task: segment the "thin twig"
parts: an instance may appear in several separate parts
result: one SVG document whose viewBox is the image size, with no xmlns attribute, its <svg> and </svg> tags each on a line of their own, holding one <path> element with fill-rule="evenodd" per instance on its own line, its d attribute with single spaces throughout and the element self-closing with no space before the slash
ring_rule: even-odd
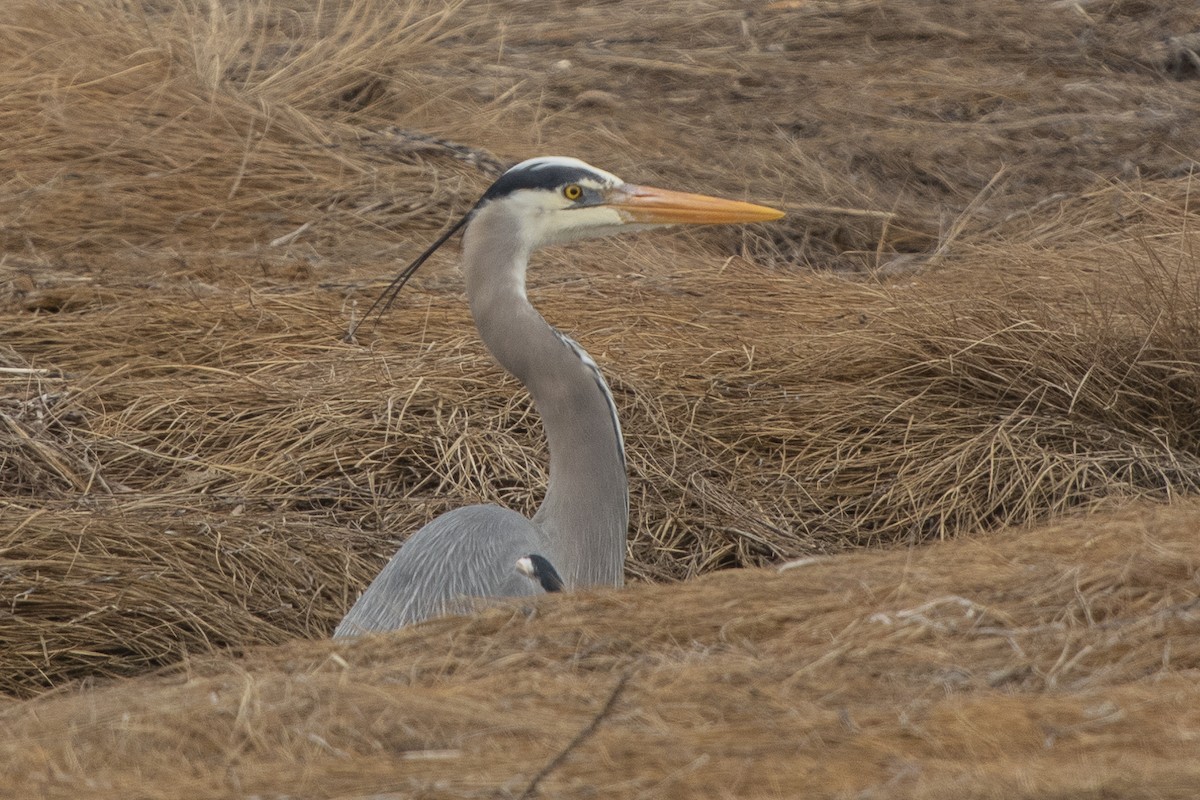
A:
<svg viewBox="0 0 1200 800">
<path fill-rule="evenodd" d="M 50 375 L 53 371 L 49 369 L 35 368 L 9 367 L 0 367 L 0 374 L 25 375 Z"/>
<path fill-rule="evenodd" d="M 976 195 L 959 215 L 934 252 L 930 256 L 926 263 L 927 267 L 940 263 L 948 249 L 963 231 L 973 214 L 990 196 L 1001 178 L 1007 171 L 1007 167 L 1002 165 L 983 188 Z"/>
<path fill-rule="evenodd" d="M 534 776 L 518 800 L 528 800 L 537 794 L 539 783 L 561 764 L 571 752 L 577 748 L 596 731 L 602 721 L 608 716 L 632 674 L 628 669 L 620 677 L 611 691 L 604 705 L 583 729 L 553 758 Z"/>
<path fill-rule="evenodd" d="M 898 215 L 894 212 L 882 211 L 821 204 L 801 203 L 775 203 L 791 211 L 816 214 L 823 213 L 841 216 L 857 217 L 881 219 L 888 221 L 894 220 Z"/>
</svg>

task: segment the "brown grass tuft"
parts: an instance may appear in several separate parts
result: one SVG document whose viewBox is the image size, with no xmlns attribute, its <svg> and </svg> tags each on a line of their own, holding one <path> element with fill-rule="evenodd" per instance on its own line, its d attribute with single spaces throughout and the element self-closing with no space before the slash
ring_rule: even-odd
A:
<svg viewBox="0 0 1200 800">
<path fill-rule="evenodd" d="M 283 234 L 317 247 L 350 239 L 366 224 L 390 229 L 417 221 L 436 224 L 443 214 L 426 187 L 444 178 L 424 158 L 441 155 L 450 178 L 470 171 L 443 148 L 390 146 L 395 140 L 350 122 L 371 107 L 375 93 L 404 80 L 404 62 L 433 46 L 454 6 L 355 0 L 338 11 L 320 4 L 290 9 L 266 2 L 195 5 L 186 3 L 134 4 L 112 1 L 87 6 L 16 4 L 13 23 L 0 33 L 8 74 L 0 77 L 0 122 L 9 133 L 0 215 L 7 220 L 0 243 L 6 250 L 44 260 L 124 248 L 184 258 L 263 247 Z"/>
<path fill-rule="evenodd" d="M 543 796 L 697 797 L 719 786 L 730 796 L 1041 797 L 1084 793 L 1139 798 L 1188 796 L 1197 777 L 1195 670 L 1200 667 L 1197 505 L 1189 501 L 1172 508 L 1141 506 L 1110 514 L 913 549 L 846 554 L 782 571 L 728 571 L 689 582 L 548 599 L 354 642 L 299 642 L 228 658 L 196 658 L 172 674 L 99 688 L 81 698 L 60 692 L 0 711 L 0 789 L 16 796 L 225 797 L 232 793 L 343 796 L 516 796 L 580 731 L 597 726 L 542 782 Z M 629 679 L 609 712 L 595 722 L 623 674 Z"/>
</svg>

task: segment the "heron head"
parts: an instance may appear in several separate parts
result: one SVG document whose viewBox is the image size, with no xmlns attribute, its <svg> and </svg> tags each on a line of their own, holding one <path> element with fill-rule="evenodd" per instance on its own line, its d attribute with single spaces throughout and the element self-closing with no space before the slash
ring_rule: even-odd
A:
<svg viewBox="0 0 1200 800">
<path fill-rule="evenodd" d="M 520 163 L 506 171 L 483 195 L 473 213 L 483 217 L 498 212 L 504 216 L 509 227 L 516 229 L 531 249 L 548 245 L 667 225 L 729 223 L 766 221 L 781 218 L 784 212 L 744 202 L 631 184 L 610 173 L 570 157 L 538 157 Z"/>
</svg>

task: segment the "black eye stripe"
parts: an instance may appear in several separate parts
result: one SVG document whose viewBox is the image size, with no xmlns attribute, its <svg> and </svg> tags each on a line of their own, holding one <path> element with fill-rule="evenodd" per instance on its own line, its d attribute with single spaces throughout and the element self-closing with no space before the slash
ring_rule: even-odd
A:
<svg viewBox="0 0 1200 800">
<path fill-rule="evenodd" d="M 602 176 L 590 170 L 569 166 L 551 165 L 532 168 L 516 169 L 510 170 L 499 178 L 484 194 L 480 202 L 497 199 L 522 189 L 546 189 L 558 192 L 565 184 L 579 184 L 586 180 L 603 184 Z"/>
</svg>

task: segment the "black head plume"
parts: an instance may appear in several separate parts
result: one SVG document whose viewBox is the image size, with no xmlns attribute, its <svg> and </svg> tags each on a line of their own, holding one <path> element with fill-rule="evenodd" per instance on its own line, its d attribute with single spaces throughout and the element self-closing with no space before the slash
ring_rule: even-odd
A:
<svg viewBox="0 0 1200 800">
<path fill-rule="evenodd" d="M 422 253 L 402 271 L 397 276 L 374 301 L 361 320 L 352 325 L 344 338 L 347 342 L 353 341 L 360 325 L 374 314 L 376 315 L 376 324 L 391 307 L 402 289 L 426 260 L 461 229 L 471 218 L 478 206 L 476 205 L 439 237 Z"/>
</svg>

